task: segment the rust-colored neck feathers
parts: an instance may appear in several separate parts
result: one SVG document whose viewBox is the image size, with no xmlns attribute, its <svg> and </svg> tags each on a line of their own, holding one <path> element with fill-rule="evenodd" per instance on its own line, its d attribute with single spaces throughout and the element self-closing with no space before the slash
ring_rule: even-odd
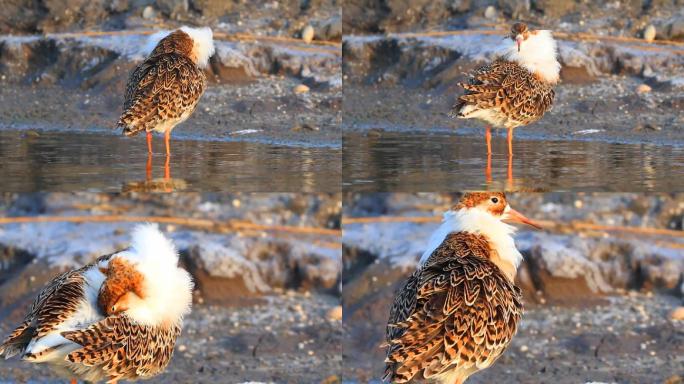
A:
<svg viewBox="0 0 684 384">
<path fill-rule="evenodd" d="M 108 315 L 111 315 L 111 307 L 115 304 L 128 292 L 134 292 L 139 298 L 144 298 L 143 285 L 143 275 L 133 268 L 132 264 L 121 258 L 113 258 L 109 263 L 109 268 L 105 271 L 106 279 L 100 289 L 98 300 L 98 304 L 101 310 Z"/>
</svg>

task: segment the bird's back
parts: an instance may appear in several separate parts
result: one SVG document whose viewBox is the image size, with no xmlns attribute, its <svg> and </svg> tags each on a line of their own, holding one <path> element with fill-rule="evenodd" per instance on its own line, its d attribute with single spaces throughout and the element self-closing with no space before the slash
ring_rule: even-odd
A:
<svg viewBox="0 0 684 384">
<path fill-rule="evenodd" d="M 459 118 L 476 118 L 498 127 L 512 128 L 529 124 L 541 118 L 552 106 L 555 94 L 552 85 L 546 82 L 522 66 L 514 62 L 501 58 L 475 70 L 469 75 L 468 82 L 459 84 L 466 91 L 457 100 L 452 109 L 451 115 Z"/>
<path fill-rule="evenodd" d="M 439 382 L 460 382 L 473 373 L 492 364 L 506 348 L 516 331 L 522 312 L 521 294 L 519 290 L 486 255 L 491 251 L 485 239 L 477 235 L 460 232 L 450 234 L 420 269 L 410 277 L 402 290 L 397 294 L 391 313 L 386 335 L 388 345 L 385 378 L 391 382 L 402 383 L 421 377 Z"/>
<path fill-rule="evenodd" d="M 142 131 L 150 131 L 155 130 L 163 132 L 173 127 L 187 118 L 194 110 L 206 86 L 206 78 L 202 70 L 186 56 L 174 52 L 155 55 L 148 58 L 134 69 L 129 78 L 125 94 L 124 109 L 117 125 L 127 135 L 134 135 Z"/>
</svg>

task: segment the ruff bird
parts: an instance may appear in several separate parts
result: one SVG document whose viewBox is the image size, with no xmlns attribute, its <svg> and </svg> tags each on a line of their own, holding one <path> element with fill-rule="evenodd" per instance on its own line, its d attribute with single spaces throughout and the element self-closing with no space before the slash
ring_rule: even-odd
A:
<svg viewBox="0 0 684 384">
<path fill-rule="evenodd" d="M 126 88 L 123 112 L 117 124 L 126 136 L 133 136 L 144 130 L 147 134 L 148 153 L 152 154 L 152 131 L 165 134 L 166 155 L 170 157 L 170 133 L 173 128 L 187 119 L 194 111 L 206 87 L 206 78 L 203 71 L 214 52 L 213 35 L 209 27 L 199 28 L 183 27 L 162 38 L 144 62 L 137 66 L 131 74 Z"/>
<path fill-rule="evenodd" d="M 504 351 L 516 332 L 523 311 L 521 292 L 514 283 L 517 268 L 522 258 L 511 237 L 516 229 L 503 221 L 517 222 L 539 227 L 535 223 L 510 207 L 503 193 L 476 192 L 465 194 L 456 206 L 446 213 L 442 224 L 432 236 L 415 272 L 411 275 L 397 294 L 390 312 L 386 333 L 387 356 L 384 380 L 396 383 L 404 383 L 416 379 L 425 379 L 430 382 L 444 384 L 461 384 L 471 375 L 490 366 Z"/>
<path fill-rule="evenodd" d="M 0 357 L 9 358 L 19 354 L 26 362 L 49 363 L 65 374 L 83 380 L 113 382 L 149 378 L 162 372 L 170 362 L 176 340 L 181 331 L 183 317 L 190 312 L 193 285 L 190 275 L 178 265 L 178 256 L 173 244 L 154 225 L 140 225 L 134 230 L 130 249 L 100 257 L 94 262 L 56 277 L 40 292 L 24 320 L 0 346 Z"/>
</svg>

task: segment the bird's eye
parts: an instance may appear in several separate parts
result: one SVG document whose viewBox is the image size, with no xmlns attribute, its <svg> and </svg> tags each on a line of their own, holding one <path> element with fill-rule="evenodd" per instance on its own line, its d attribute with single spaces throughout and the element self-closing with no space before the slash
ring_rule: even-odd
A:
<svg viewBox="0 0 684 384">
<path fill-rule="evenodd" d="M 492 197 L 491 200 L 491 202 L 495 204 L 499 202 L 499 199 L 496 197 Z"/>
<path fill-rule="evenodd" d="M 111 309 L 112 312 L 115 312 L 116 310 L 116 306 L 112 306 Z"/>
</svg>

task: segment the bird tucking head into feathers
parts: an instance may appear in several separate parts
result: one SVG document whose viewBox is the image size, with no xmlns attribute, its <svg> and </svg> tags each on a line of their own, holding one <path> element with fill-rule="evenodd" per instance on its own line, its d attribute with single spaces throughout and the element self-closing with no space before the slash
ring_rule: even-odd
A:
<svg viewBox="0 0 684 384">
<path fill-rule="evenodd" d="M 200 68 L 206 68 L 210 57 L 214 54 L 215 49 L 213 41 L 213 35 L 212 31 L 209 27 L 195 28 L 184 26 L 170 33 L 166 32 L 162 32 L 151 37 L 149 41 L 154 47 L 149 55 L 151 57 L 173 53 L 188 57 Z M 159 38 L 165 35 L 160 41 Z M 149 48 L 145 49 L 149 52 Z"/>
<path fill-rule="evenodd" d="M 131 249 L 113 255 L 106 268 L 100 268 L 107 277 L 100 289 L 98 304 L 101 310 L 107 315 L 124 314 L 141 324 L 154 326 L 159 325 L 178 325 L 191 308 L 193 282 L 188 272 L 178 266 L 178 254 L 173 244 L 153 225 L 140 225 L 134 231 Z"/>
</svg>

